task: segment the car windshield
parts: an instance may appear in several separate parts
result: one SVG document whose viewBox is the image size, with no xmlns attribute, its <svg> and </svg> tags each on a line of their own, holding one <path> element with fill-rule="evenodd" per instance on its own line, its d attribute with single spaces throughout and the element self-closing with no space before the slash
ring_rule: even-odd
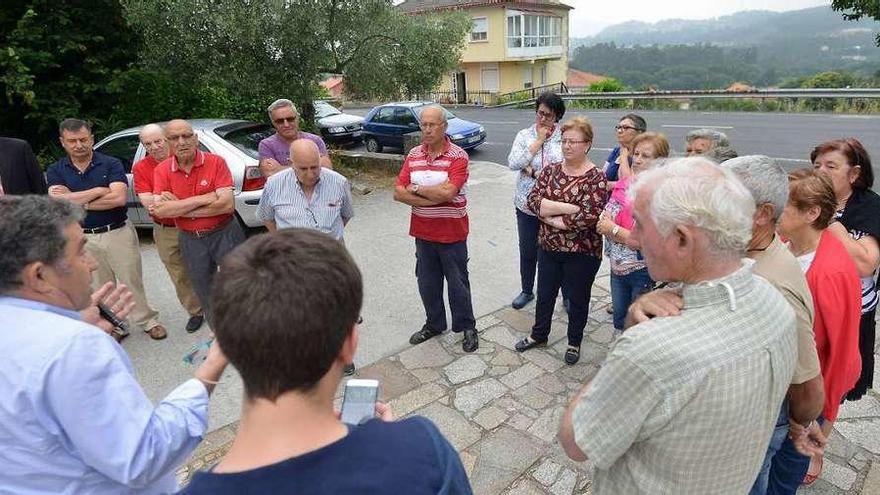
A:
<svg viewBox="0 0 880 495">
<path fill-rule="evenodd" d="M 324 118 L 329 116 L 341 114 L 339 110 L 332 105 L 326 102 L 322 101 L 314 101 L 315 114 L 317 118 Z"/>
<path fill-rule="evenodd" d="M 419 119 L 421 113 L 424 109 L 435 105 L 423 105 L 411 108 Z M 449 111 L 442 107 L 439 107 L 444 110 L 446 120 L 452 119 L 457 117 Z"/>
<path fill-rule="evenodd" d="M 270 124 L 262 124 L 250 122 L 237 122 L 239 123 L 229 124 L 215 129 L 214 133 L 233 145 L 247 155 L 255 159 L 259 159 L 258 146 L 260 141 L 270 136 L 276 132 Z"/>
</svg>

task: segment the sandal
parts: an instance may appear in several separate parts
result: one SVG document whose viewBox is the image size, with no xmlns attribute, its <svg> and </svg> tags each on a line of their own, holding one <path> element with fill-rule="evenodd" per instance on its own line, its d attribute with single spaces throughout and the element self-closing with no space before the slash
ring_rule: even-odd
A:
<svg viewBox="0 0 880 495">
<path fill-rule="evenodd" d="M 537 341 L 533 339 L 529 336 L 527 336 L 515 344 L 515 348 L 517 352 L 523 352 L 529 349 L 536 347 L 546 346 L 547 341 Z"/>
<path fill-rule="evenodd" d="M 566 364 L 570 365 L 574 365 L 579 361 L 580 355 L 579 347 L 569 346 L 565 353 L 564 359 Z"/>
<path fill-rule="evenodd" d="M 803 486 L 809 486 L 813 484 L 819 477 L 821 473 L 823 466 L 823 456 L 814 456 L 811 460 L 809 469 L 801 484 Z M 814 470 L 814 465 L 818 466 Z"/>
</svg>

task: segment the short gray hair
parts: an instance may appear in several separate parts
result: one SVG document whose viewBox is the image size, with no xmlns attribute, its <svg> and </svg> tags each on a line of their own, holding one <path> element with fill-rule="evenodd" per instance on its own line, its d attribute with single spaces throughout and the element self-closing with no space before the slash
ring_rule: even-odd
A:
<svg viewBox="0 0 880 495">
<path fill-rule="evenodd" d="M 715 161 L 720 164 L 724 162 L 738 157 L 738 153 L 730 146 L 713 146 L 707 153 L 703 155 L 714 160 Z"/>
<path fill-rule="evenodd" d="M 752 235 L 752 219 L 755 208 L 753 199 L 746 188 L 736 178 L 730 170 L 722 168 L 704 157 L 670 159 L 665 165 L 642 173 L 636 178 L 629 194 L 632 199 L 646 191 L 653 191 L 650 201 L 650 213 L 659 233 L 666 238 L 677 225 L 691 225 L 702 230 L 709 238 L 711 254 L 718 257 L 737 257 L 743 255 Z"/>
<path fill-rule="evenodd" d="M 85 216 L 84 209 L 68 201 L 35 195 L 0 197 L 0 294 L 6 294 L 22 286 L 21 276 L 22 270 L 31 263 L 40 262 L 57 267 L 62 260 L 66 242 L 64 230 L 74 223 L 79 223 Z"/>
<path fill-rule="evenodd" d="M 440 113 L 442 122 L 447 123 L 446 113 L 445 109 L 439 105 L 435 104 L 429 104 L 424 107 L 419 113 L 419 117 L 425 111 L 429 109 L 437 109 Z"/>
<path fill-rule="evenodd" d="M 696 129 L 688 132 L 685 138 L 685 142 L 689 143 L 696 139 L 706 139 L 711 141 L 715 147 L 720 146 L 729 147 L 730 143 L 727 135 L 722 132 L 712 129 L 705 128 L 701 129 Z"/>
<path fill-rule="evenodd" d="M 73 118 L 66 118 L 59 123 L 59 135 L 63 135 L 64 131 L 72 132 L 76 132 L 84 128 L 91 133 L 92 131 L 91 124 L 87 121 L 81 119 Z"/>
<path fill-rule="evenodd" d="M 731 170 L 734 174 L 751 193 L 756 207 L 766 203 L 772 204 L 774 208 L 773 218 L 774 222 L 778 220 L 787 203 L 789 195 L 789 185 L 788 176 L 784 169 L 774 160 L 768 156 L 758 155 L 749 155 L 728 160 L 723 163 L 722 167 Z"/>
<path fill-rule="evenodd" d="M 294 104 L 290 99 L 278 99 L 271 103 L 267 109 L 267 111 L 270 121 L 272 118 L 272 112 L 281 108 L 288 107 L 292 108 L 293 112 L 298 115 L 298 112 Z"/>
</svg>

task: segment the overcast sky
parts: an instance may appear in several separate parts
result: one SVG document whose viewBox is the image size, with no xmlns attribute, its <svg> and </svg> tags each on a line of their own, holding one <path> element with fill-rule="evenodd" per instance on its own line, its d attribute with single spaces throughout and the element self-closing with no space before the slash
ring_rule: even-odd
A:
<svg viewBox="0 0 880 495">
<path fill-rule="evenodd" d="M 570 25 L 572 37 L 581 37 L 595 34 L 606 26 L 632 20 L 636 20 L 653 23 L 660 20 L 673 18 L 686 19 L 706 19 L 726 15 L 745 10 L 765 10 L 782 11 L 795 10 L 823 5 L 830 5 L 830 0 L 659 0 L 601 1 L 591 0 L 561 0 L 575 9 L 571 11 Z"/>
</svg>

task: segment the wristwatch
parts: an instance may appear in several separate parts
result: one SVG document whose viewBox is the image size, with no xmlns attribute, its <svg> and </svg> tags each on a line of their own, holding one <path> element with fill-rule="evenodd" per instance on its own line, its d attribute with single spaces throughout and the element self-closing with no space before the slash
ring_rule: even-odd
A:
<svg viewBox="0 0 880 495">
<path fill-rule="evenodd" d="M 616 237 L 618 234 L 620 230 L 620 226 L 615 224 L 611 232 L 613 237 Z"/>
<path fill-rule="evenodd" d="M 420 185 L 418 184 L 413 184 L 413 188 L 412 191 L 413 193 L 418 195 L 418 192 L 420 188 Z"/>
</svg>

